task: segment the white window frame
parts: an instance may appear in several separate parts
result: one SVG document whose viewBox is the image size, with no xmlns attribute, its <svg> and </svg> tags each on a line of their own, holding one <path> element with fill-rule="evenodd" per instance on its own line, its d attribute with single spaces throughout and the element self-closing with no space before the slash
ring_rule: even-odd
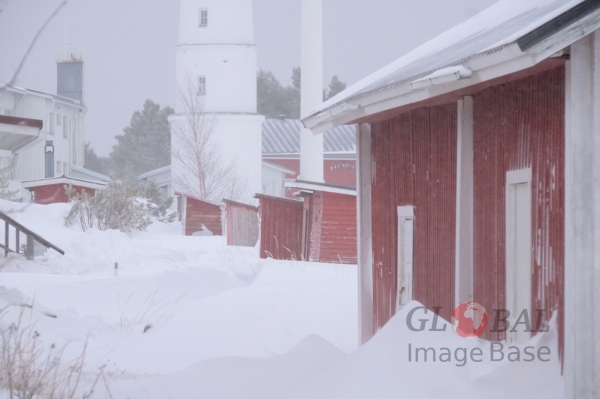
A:
<svg viewBox="0 0 600 399">
<path fill-rule="evenodd" d="M 535 317 L 532 313 L 532 290 L 533 258 L 531 237 L 532 233 L 532 172 L 531 168 L 510 171 L 506 172 L 506 239 L 506 309 L 511 312 L 509 320 L 511 325 L 506 338 L 508 342 L 519 343 L 526 342 L 531 336 L 530 332 L 520 331 L 523 325 L 519 324 L 517 332 L 511 332 L 512 327 L 522 311 L 519 307 L 518 295 L 514 290 L 524 289 L 523 293 L 528 298 L 526 308 L 532 329 Z M 525 253 L 526 259 L 522 262 L 530 266 L 529 270 L 517 269 L 515 254 L 517 250 L 517 227 L 521 221 L 529 221 L 525 226 L 525 241 L 524 245 L 531 249 Z M 517 185 L 526 184 L 528 192 L 525 202 L 525 216 L 518 218 L 517 213 L 516 195 Z M 523 230 L 521 225 L 519 232 Z"/>
<path fill-rule="evenodd" d="M 68 120 L 67 116 L 63 116 L 63 138 L 68 138 Z"/>
<path fill-rule="evenodd" d="M 197 94 L 198 96 L 202 96 L 206 95 L 206 76 L 198 76 L 198 81 L 197 79 L 198 85 L 198 90 Z"/>
<path fill-rule="evenodd" d="M 61 176 L 62 170 L 62 162 L 60 161 L 56 161 L 56 167 L 55 174 L 58 174 L 56 175 Z"/>
<path fill-rule="evenodd" d="M 205 8 L 200 8 L 198 18 L 199 16 L 199 23 L 198 21 L 199 27 L 207 27 L 208 25 L 208 10 Z"/>
<path fill-rule="evenodd" d="M 414 227 L 415 223 L 414 210 L 414 206 L 397 206 L 397 213 L 398 238 L 397 247 L 397 279 L 396 312 L 400 311 L 407 304 L 413 300 L 413 281 L 414 259 Z"/>
</svg>

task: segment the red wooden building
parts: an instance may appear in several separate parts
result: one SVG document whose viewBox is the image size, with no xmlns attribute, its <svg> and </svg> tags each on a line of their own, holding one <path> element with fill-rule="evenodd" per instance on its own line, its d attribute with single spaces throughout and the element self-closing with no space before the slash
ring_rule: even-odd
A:
<svg viewBox="0 0 600 399">
<path fill-rule="evenodd" d="M 355 264 L 357 259 L 356 202 L 356 190 L 348 187 L 301 181 L 297 180 L 285 184 L 300 200 L 260 195 L 255 196 L 260 200 L 260 231 L 261 243 L 260 258 L 291 259 L 315 262 Z"/>
<path fill-rule="evenodd" d="M 61 176 L 63 177 L 49 178 L 39 180 L 22 182 L 22 187 L 30 191 L 32 198 L 32 202 L 39 204 L 68 203 L 69 199 L 65 189 L 68 186 L 72 186 L 72 188 L 78 192 L 85 192 L 92 197 L 95 195 L 96 190 L 101 190 L 106 187 L 106 183 L 97 181 L 91 181 L 69 177 Z"/>
<path fill-rule="evenodd" d="M 302 256 L 302 235 L 303 213 L 303 202 L 298 200 L 291 199 L 260 194 L 256 194 L 255 198 L 259 199 L 260 248 L 259 258 L 288 259 L 300 260 Z"/>
<path fill-rule="evenodd" d="M 502 0 L 489 9 L 418 48 L 326 102 L 302 122 L 317 134 L 342 124 L 358 124 L 358 211 L 360 327 L 362 342 L 366 341 L 409 301 L 415 299 L 449 319 L 452 308 L 463 301 L 476 301 L 490 311 L 508 309 L 515 318 L 524 310 L 547 321 L 556 311 L 559 323 L 559 352 L 563 359 L 567 398 L 594 398 L 600 391 L 600 304 L 596 293 L 600 291 L 600 252 L 596 251 L 600 228 L 600 150 L 600 30 L 600 1 L 548 0 L 520 3 Z M 520 326 L 516 333 L 485 333 L 484 339 L 522 342 L 532 335 Z"/>
<path fill-rule="evenodd" d="M 225 204 L 223 203 L 206 200 L 187 194 L 179 192 L 174 192 L 178 199 L 178 204 L 179 212 L 182 222 L 183 235 L 189 236 L 196 235 L 215 235 L 222 236 L 224 231 L 225 215 Z"/>
<path fill-rule="evenodd" d="M 356 236 L 356 190 L 349 187 L 340 186 L 296 180 L 285 185 L 290 188 L 299 196 L 303 198 L 302 240 L 301 247 L 302 259 L 315 262 L 356 264 L 357 249 Z"/>
</svg>

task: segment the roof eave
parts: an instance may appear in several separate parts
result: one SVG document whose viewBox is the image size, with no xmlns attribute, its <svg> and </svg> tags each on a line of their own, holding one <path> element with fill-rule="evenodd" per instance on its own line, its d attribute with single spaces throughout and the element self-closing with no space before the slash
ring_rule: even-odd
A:
<svg viewBox="0 0 600 399">
<path fill-rule="evenodd" d="M 460 65 L 472 71 L 471 77 L 429 86 L 414 88 L 411 82 L 370 92 L 357 98 L 351 97 L 342 101 L 329 110 L 314 114 L 302 120 L 303 125 L 312 130 L 313 134 L 318 134 L 341 125 L 355 123 L 361 120 L 366 120 L 371 116 L 385 111 L 422 101 L 523 70 L 534 66 L 596 30 L 600 28 L 600 9 L 596 9 L 570 25 L 565 27 L 531 47 L 523 51 L 519 46 L 518 41 L 504 46 L 500 50 L 471 57 Z M 351 111 L 343 113 L 335 112 L 346 104 L 357 104 L 361 104 Z"/>
<path fill-rule="evenodd" d="M 522 52 L 516 43 L 504 46 L 501 50 L 471 58 L 460 65 L 471 72 L 470 77 L 454 73 L 429 79 L 420 79 L 370 92 L 359 97 L 346 100 L 330 110 L 312 115 L 302 120 L 303 124 L 315 134 L 319 134 L 338 126 L 352 123 L 387 110 L 418 102 L 485 81 L 509 73 L 532 66 L 531 58 Z M 359 106 L 342 113 L 335 111 L 349 102 L 355 104 L 359 102 Z"/>
</svg>

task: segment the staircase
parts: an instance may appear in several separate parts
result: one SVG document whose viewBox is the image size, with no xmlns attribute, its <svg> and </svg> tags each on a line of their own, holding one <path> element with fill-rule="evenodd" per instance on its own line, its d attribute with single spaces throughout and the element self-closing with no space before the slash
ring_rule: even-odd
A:
<svg viewBox="0 0 600 399">
<path fill-rule="evenodd" d="M 13 253 L 25 255 L 26 259 L 30 260 L 34 260 L 34 251 L 35 241 L 47 248 L 50 248 L 56 251 L 62 255 L 64 255 L 64 251 L 19 223 L 4 213 L 0 211 L 0 220 L 5 221 L 4 238 L 4 244 L 0 243 L 0 248 L 4 249 L 5 253 L 5 258 L 9 253 Z M 15 232 L 13 243 L 15 248 L 11 250 L 10 230 L 11 225 L 14 228 Z M 26 234 L 26 242 L 24 246 L 20 247 L 20 239 L 21 233 Z"/>
</svg>

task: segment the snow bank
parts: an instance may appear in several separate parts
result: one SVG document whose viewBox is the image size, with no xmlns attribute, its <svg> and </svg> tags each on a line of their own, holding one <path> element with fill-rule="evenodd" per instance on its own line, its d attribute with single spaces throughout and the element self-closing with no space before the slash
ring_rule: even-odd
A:
<svg viewBox="0 0 600 399">
<path fill-rule="evenodd" d="M 479 339 L 465 339 L 458 336 L 449 324 L 439 318 L 438 326 L 447 330 L 442 332 L 422 331 L 416 332 L 408 329 L 406 320 L 410 310 L 421 305 L 413 301 L 394 317 L 372 340 L 342 361 L 308 382 L 288 399 L 347 399 L 450 398 L 484 398 L 489 399 L 513 397 L 529 397 L 562 398 L 564 394 L 564 384 L 560 371 L 560 364 L 557 354 L 557 334 L 555 329 L 532 338 L 529 342 L 518 346 L 521 353 L 521 362 L 509 362 L 506 355 L 516 349 L 508 349 L 511 344 L 504 343 L 504 361 L 490 361 L 490 343 Z M 547 363 L 536 358 L 533 362 L 524 362 L 523 350 L 527 346 L 535 347 L 527 351 L 535 353 L 543 346 L 550 348 L 551 355 L 542 357 Z M 437 358 L 433 363 L 431 350 L 425 363 L 421 350 L 419 362 L 415 361 L 415 348 L 435 348 Z M 453 355 L 449 362 L 440 362 L 441 348 L 448 348 Z M 433 320 L 431 312 L 426 316 L 419 314 L 418 319 L 425 319 L 429 329 Z M 474 355 L 475 362 L 471 360 L 470 353 L 475 348 L 479 348 L 483 354 L 481 358 Z M 468 355 L 465 363 L 456 360 L 455 354 L 458 348 L 458 358 L 462 358 L 463 348 Z M 494 357 L 499 360 L 500 354 L 495 352 Z M 411 357 L 409 361 L 409 343 L 411 347 Z M 495 349 L 500 349 L 497 343 Z"/>
<path fill-rule="evenodd" d="M 234 398 L 253 399 L 279 399 L 285 397 L 289 392 L 298 388 L 307 380 L 338 362 L 348 355 L 318 336 L 312 335 L 302 340 L 290 351 L 283 355 L 264 358 L 251 358 L 227 357 L 205 360 L 174 374 L 164 376 L 114 382 L 110 389 L 114 397 L 123 398 L 135 398 L 162 399 L 166 398 L 191 399 L 230 399 Z"/>
</svg>

